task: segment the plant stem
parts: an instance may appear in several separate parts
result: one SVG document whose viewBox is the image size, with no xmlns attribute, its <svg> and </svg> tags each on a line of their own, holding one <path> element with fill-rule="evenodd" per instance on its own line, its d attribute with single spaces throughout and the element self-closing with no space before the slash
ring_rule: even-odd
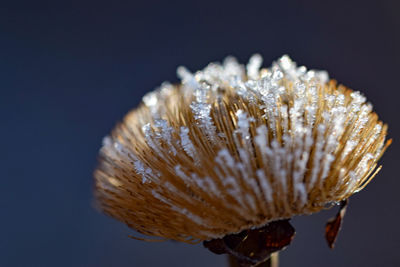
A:
<svg viewBox="0 0 400 267">
<path fill-rule="evenodd" d="M 267 261 L 271 262 L 269 263 L 269 267 L 279 267 L 279 252 L 274 252 L 276 253 L 272 253 L 270 259 Z"/>
<path fill-rule="evenodd" d="M 271 254 L 270 258 L 266 261 L 262 263 L 256 265 L 251 267 L 279 267 L 279 252 L 276 252 Z M 229 266 L 232 267 L 242 267 L 235 257 L 234 257 L 230 255 L 229 258 Z"/>
</svg>

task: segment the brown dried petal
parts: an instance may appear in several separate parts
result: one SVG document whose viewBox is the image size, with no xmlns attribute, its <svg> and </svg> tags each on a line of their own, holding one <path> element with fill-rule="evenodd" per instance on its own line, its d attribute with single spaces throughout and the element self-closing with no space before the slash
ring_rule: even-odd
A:
<svg viewBox="0 0 400 267">
<path fill-rule="evenodd" d="M 345 215 L 348 204 L 348 199 L 347 199 L 340 202 L 340 208 L 338 212 L 335 217 L 330 219 L 327 223 L 325 229 L 325 237 L 327 241 L 330 248 L 333 249 L 339 232 L 340 231 L 343 220 L 344 215 Z"/>
<path fill-rule="evenodd" d="M 290 244 L 295 234 L 295 230 L 289 222 L 289 220 L 281 220 L 272 222 L 261 228 L 257 229 L 245 230 L 237 234 L 228 235 L 221 239 L 214 239 L 210 241 L 206 241 L 202 244 L 211 251 L 217 254 L 229 254 L 236 258 L 240 266 L 250 266 L 258 264 L 267 260 L 272 253 L 283 249 Z"/>
</svg>

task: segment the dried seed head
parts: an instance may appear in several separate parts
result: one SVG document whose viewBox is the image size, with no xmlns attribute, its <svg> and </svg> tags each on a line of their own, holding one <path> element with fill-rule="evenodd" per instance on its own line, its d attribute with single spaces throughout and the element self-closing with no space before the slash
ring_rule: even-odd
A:
<svg viewBox="0 0 400 267">
<path fill-rule="evenodd" d="M 378 171 L 377 162 L 390 142 L 385 142 L 387 128 L 372 111 L 372 107 L 360 93 L 351 90 L 329 79 L 326 71 L 316 71 L 297 66 L 288 56 L 283 56 L 268 68 L 260 69 L 262 58 L 255 54 L 245 67 L 229 56 L 222 64 L 212 63 L 203 70 L 193 74 L 183 67 L 178 68 L 178 75 L 182 81 L 178 86 L 165 83 L 158 89 L 144 96 L 142 105 L 130 112 L 104 141 L 100 154 L 100 163 L 95 172 L 96 194 L 99 205 L 104 212 L 143 234 L 187 242 L 191 242 L 218 238 L 243 230 L 262 226 L 271 221 L 319 211 L 328 204 L 342 201 L 363 188 Z"/>
</svg>

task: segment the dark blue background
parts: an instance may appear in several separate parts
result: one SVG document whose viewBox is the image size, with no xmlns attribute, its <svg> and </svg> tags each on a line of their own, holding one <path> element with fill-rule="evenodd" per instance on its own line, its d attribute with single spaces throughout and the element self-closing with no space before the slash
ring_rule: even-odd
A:
<svg viewBox="0 0 400 267">
<path fill-rule="evenodd" d="M 337 211 L 323 212 L 314 216 L 295 218 L 297 235 L 291 247 L 281 254 L 282 266 L 400 266 L 398 251 L 400 241 L 399 212 L 400 180 L 398 174 L 399 150 L 399 87 L 400 7 L 397 1 L 315 1 L 188 1 L 167 1 L 92 1 L 0 1 L 0 150 L 1 183 L 0 188 L 0 266 L 225 266 L 225 257 L 211 254 L 201 247 L 174 243 L 148 243 L 132 240 L 126 236 L 133 232 L 122 224 L 95 211 L 92 206 L 92 174 L 101 140 L 127 111 L 137 105 L 144 94 L 166 80 L 176 82 L 175 70 L 178 65 L 184 65 L 193 71 L 203 67 L 210 61 L 221 60 L 230 53 L 245 62 L 252 53 L 258 52 L 263 55 L 266 65 L 286 52 L 296 61 L 309 67 L 325 69 L 340 82 L 365 93 L 382 119 L 390 125 L 390 136 L 396 140 L 383 159 L 384 169 L 365 190 L 353 197 L 335 250 L 330 252 L 323 238 L 324 222 Z"/>
</svg>

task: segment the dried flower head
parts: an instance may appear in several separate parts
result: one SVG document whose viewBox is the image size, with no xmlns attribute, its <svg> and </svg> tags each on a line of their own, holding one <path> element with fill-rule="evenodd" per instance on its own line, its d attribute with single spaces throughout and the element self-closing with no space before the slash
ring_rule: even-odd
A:
<svg viewBox="0 0 400 267">
<path fill-rule="evenodd" d="M 212 63 L 203 70 L 193 74 L 183 67 L 179 67 L 177 72 L 182 81 L 176 85 L 165 83 L 157 90 L 144 96 L 142 104 L 136 109 L 130 112 L 104 141 L 100 154 L 100 163 L 95 172 L 96 194 L 99 205 L 104 212 L 143 234 L 186 242 L 193 242 L 219 238 L 248 229 L 261 227 L 272 221 L 290 218 L 295 215 L 310 214 L 321 210 L 328 204 L 343 201 L 366 186 L 379 170 L 377 162 L 390 142 L 385 142 L 387 127 L 378 118 L 364 96 L 329 79 L 325 71 L 307 70 L 305 66 L 299 67 L 287 56 L 283 56 L 268 68 L 261 68 L 262 58 L 255 54 L 246 66 L 240 65 L 233 57 L 228 57 L 222 64 Z"/>
</svg>

